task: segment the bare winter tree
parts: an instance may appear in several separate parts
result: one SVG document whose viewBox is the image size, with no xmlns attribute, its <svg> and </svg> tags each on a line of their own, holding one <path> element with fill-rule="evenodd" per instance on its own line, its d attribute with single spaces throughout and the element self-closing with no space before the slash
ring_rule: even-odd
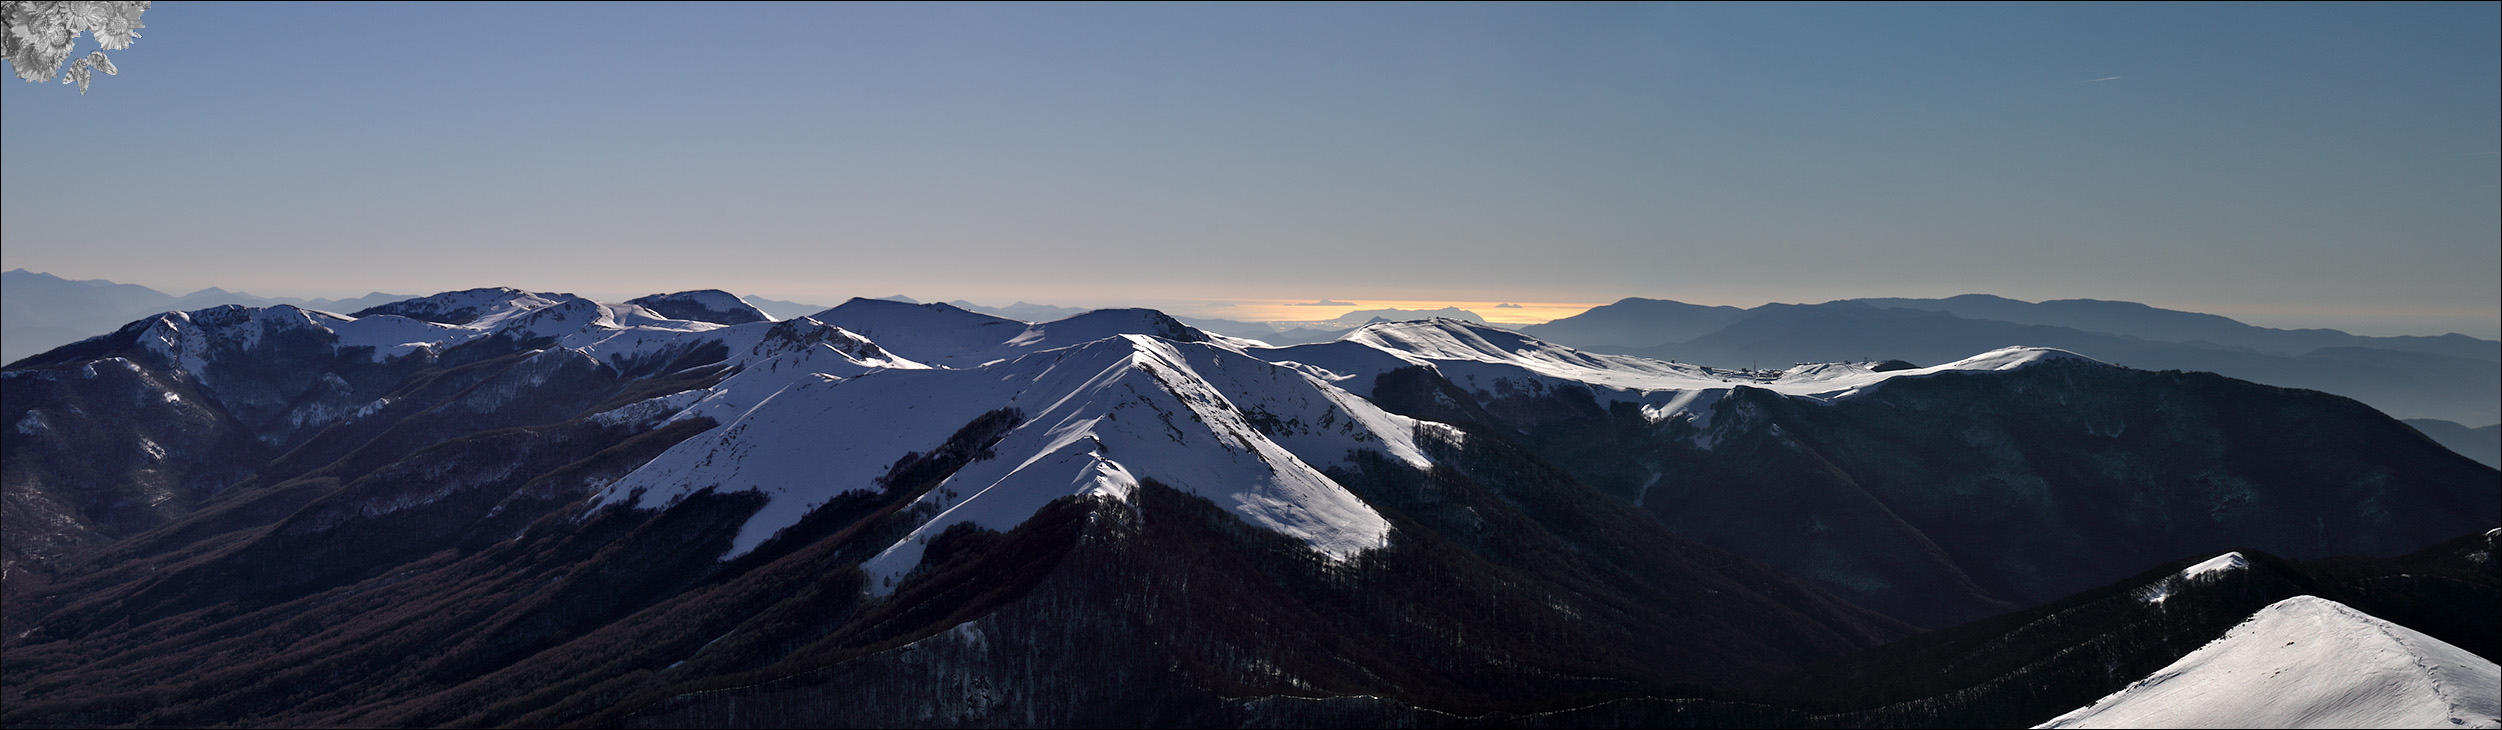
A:
<svg viewBox="0 0 2502 730">
<path fill-rule="evenodd" d="M 5 19 L 5 32 L 0 32 L 0 55 L 5 55 L 18 77 L 30 83 L 51 80 L 67 60 L 70 65 L 63 83 L 76 83 L 82 95 L 86 92 L 94 69 L 113 75 L 117 70 L 101 49 L 73 61 L 69 60 L 78 32 L 89 32 L 104 50 L 126 49 L 138 36 L 141 14 L 153 4 L 149 1 L 125 2 L 89 1 L 41 2 L 11 0 L 0 3 L 0 19 Z"/>
</svg>

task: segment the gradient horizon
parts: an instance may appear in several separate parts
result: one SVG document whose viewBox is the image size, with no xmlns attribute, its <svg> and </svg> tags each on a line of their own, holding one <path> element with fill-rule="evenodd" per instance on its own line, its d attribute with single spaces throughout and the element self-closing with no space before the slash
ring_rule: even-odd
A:
<svg viewBox="0 0 2502 730">
<path fill-rule="evenodd" d="M 87 97 L 59 84 L 0 83 L 0 266 L 138 283 L 177 294 L 210 286 L 271 296 L 337 296 L 508 286 L 609 298 L 706 287 L 828 305 L 854 295 L 1103 306 L 1284 300 L 1591 303 L 1635 296 L 1734 306 L 1881 296 L 2123 299 L 2272 326 L 2502 338 L 2501 4 L 2381 5 L 774 5 L 763 17 L 714 19 L 665 4 L 528 5 L 164 3 Z"/>
</svg>

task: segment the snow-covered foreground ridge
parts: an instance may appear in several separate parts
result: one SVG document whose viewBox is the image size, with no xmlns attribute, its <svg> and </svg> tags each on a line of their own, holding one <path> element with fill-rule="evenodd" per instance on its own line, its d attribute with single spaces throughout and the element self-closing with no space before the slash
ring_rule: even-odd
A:
<svg viewBox="0 0 2502 730">
<path fill-rule="evenodd" d="M 2039 726 L 2047 728 L 2132 727 L 2370 727 L 2375 728 L 2502 727 L 2502 672 L 2496 664 L 2445 642 L 2325 599 L 2300 595 L 2265 607 L 2218 639 L 2123 690 Z"/>
</svg>

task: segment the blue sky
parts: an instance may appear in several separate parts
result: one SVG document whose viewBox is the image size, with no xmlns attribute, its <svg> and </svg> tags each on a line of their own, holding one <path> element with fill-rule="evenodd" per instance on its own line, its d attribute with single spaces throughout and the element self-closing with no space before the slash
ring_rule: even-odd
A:
<svg viewBox="0 0 2502 730">
<path fill-rule="evenodd" d="M 2502 332 L 2502 4 L 1094 5 L 257 4 L 164 2 L 86 97 L 61 84 L 0 83 L 0 266 L 138 283 L 177 293 L 211 285 L 270 295 L 329 296 L 506 285 L 610 297 L 706 287 L 828 304 L 855 295 L 1172 307 L 1229 299 L 1602 302 L 1635 295 L 1718 305 L 1983 292 L 2028 299 L 2121 298 L 2283 326 L 2332 326 L 2381 335 Z"/>
</svg>

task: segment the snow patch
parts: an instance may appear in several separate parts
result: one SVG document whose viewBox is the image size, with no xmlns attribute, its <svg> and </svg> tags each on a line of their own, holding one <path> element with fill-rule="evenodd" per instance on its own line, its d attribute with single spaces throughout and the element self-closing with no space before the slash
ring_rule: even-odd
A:
<svg viewBox="0 0 2502 730">
<path fill-rule="evenodd" d="M 387 314 L 356 318 L 340 317 L 329 326 L 338 337 L 336 348 L 372 347 L 371 361 L 381 362 L 423 351 L 437 351 L 466 342 L 486 334 L 480 329 L 441 324 Z"/>
<path fill-rule="evenodd" d="M 2044 728 L 2140 727 L 2342 727 L 2347 728 L 2502 727 L 2502 667 L 2445 642 L 2325 599 L 2300 595 L 2270 605 L 2200 649 L 2111 695 L 2038 726 Z"/>
<path fill-rule="evenodd" d="M 2231 573 L 2246 569 L 2249 564 L 2246 558 L 2236 551 L 2227 553 L 2208 559 L 2139 589 L 2134 593 L 2140 601 L 2149 604 L 2159 604 L 2182 588 L 2196 584 L 2211 582 Z"/>
<path fill-rule="evenodd" d="M 2222 574 L 2247 568 L 2249 564 L 2246 558 L 2237 552 L 2229 552 L 2184 569 L 2180 574 L 2185 579 L 2209 579 Z"/>
</svg>

